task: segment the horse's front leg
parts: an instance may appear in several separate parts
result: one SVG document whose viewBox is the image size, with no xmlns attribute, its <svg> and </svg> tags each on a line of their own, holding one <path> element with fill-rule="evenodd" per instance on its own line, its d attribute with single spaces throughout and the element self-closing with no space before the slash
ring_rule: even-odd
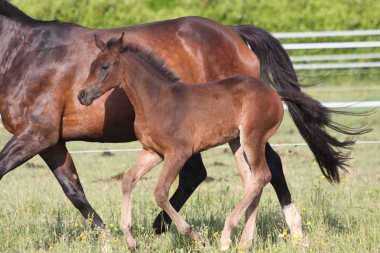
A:
<svg viewBox="0 0 380 253">
<path fill-rule="evenodd" d="M 176 190 L 170 199 L 170 203 L 177 212 L 179 211 L 198 186 L 203 182 L 207 175 L 206 169 L 202 161 L 201 154 L 199 153 L 193 155 L 187 160 L 179 174 L 179 182 L 178 186 Z M 168 214 L 166 212 L 162 211 L 156 218 L 153 224 L 153 227 L 158 235 L 165 232 L 170 225 L 172 221 Z"/>
<path fill-rule="evenodd" d="M 177 227 L 178 231 L 182 234 L 200 243 L 204 240 L 192 229 L 192 228 L 178 213 L 172 205 L 170 204 L 168 196 L 170 187 L 186 161 L 190 156 L 181 151 L 183 149 L 176 149 L 166 153 L 163 167 L 157 184 L 154 190 L 154 195 L 157 205 L 163 209 L 169 216 L 173 221 Z"/>
<path fill-rule="evenodd" d="M 23 130 L 20 130 L 16 132 L 3 148 L 0 153 L 0 179 L 7 173 L 21 165 L 25 162 L 33 157 L 40 152 L 49 147 L 55 145 L 58 140 L 58 133 L 54 133 L 48 134 L 42 129 L 38 131 L 29 131 L 27 129 Z"/>
<path fill-rule="evenodd" d="M 55 176 L 62 188 L 67 197 L 76 208 L 80 211 L 84 218 L 92 218 L 95 225 L 99 227 L 105 226 L 102 220 L 92 207 L 87 200 L 72 158 L 66 147 L 65 142 L 58 142 L 57 144 L 41 152 L 40 151 L 40 155 L 47 164 Z"/>
<path fill-rule="evenodd" d="M 140 154 L 138 158 L 134 164 L 128 172 L 126 172 L 123 178 L 122 189 L 122 206 L 121 225 L 121 229 L 125 236 L 128 248 L 133 252 L 136 251 L 138 246 L 132 234 L 132 220 L 131 197 L 132 191 L 135 186 L 140 178 L 152 169 L 162 161 L 162 159 L 159 155 L 154 152 L 149 150 L 143 149 Z"/>
</svg>

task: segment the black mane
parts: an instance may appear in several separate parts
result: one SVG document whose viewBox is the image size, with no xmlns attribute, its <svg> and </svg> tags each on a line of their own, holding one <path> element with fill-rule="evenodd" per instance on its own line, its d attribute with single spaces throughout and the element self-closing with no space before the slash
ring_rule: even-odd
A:
<svg viewBox="0 0 380 253">
<path fill-rule="evenodd" d="M 0 0 L 0 15 L 21 20 L 28 22 L 34 21 L 43 23 L 52 22 L 58 22 L 55 20 L 51 21 L 47 21 L 35 20 L 26 14 L 15 6 L 10 3 L 6 0 Z"/>
<path fill-rule="evenodd" d="M 154 53 L 150 51 L 133 44 L 127 44 L 124 48 L 121 53 L 124 53 L 129 52 L 134 54 L 139 58 L 150 65 L 152 67 L 159 73 L 166 78 L 171 81 L 175 82 L 180 81 L 180 79 L 175 73 L 175 72 L 168 67 L 163 60 L 159 59 Z M 106 46 L 108 50 L 112 48 L 117 40 L 116 38 L 113 38 L 108 41 L 107 40 Z"/>
<path fill-rule="evenodd" d="M 9 17 L 21 17 L 25 18 L 26 17 L 30 19 L 32 19 L 29 17 L 23 12 L 16 7 L 5 0 L 0 0 L 0 15 L 6 16 Z"/>
</svg>

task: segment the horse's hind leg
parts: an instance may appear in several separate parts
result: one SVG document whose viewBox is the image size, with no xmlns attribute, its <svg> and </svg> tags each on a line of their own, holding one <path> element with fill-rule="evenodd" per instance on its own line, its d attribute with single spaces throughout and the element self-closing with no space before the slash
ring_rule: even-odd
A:
<svg viewBox="0 0 380 253">
<path fill-rule="evenodd" d="M 190 156 L 185 154 L 178 149 L 175 151 L 165 154 L 165 159 L 163 167 L 157 184 L 154 191 L 154 194 L 157 205 L 163 209 L 170 217 L 173 221 L 177 228 L 180 233 L 196 241 L 200 242 L 203 240 L 182 217 L 178 213 L 173 207 L 170 203 L 168 197 L 170 187 L 186 161 Z"/>
<path fill-rule="evenodd" d="M 192 194 L 199 185 L 203 182 L 207 175 L 206 169 L 202 161 L 201 154 L 199 153 L 190 157 L 186 162 L 179 174 L 179 182 L 178 186 L 176 190 L 170 199 L 171 204 L 177 212 L 179 211 L 187 200 Z M 158 235 L 165 232 L 170 225 L 172 221 L 166 212 L 162 211 L 156 218 L 154 222 L 153 227 Z"/>
<path fill-rule="evenodd" d="M 257 209 L 263 188 L 270 181 L 271 175 L 265 159 L 264 152 L 264 143 L 260 143 L 263 142 L 250 137 L 249 140 L 253 140 L 257 143 L 251 145 L 245 141 L 242 141 L 242 145 L 248 161 L 251 173 L 252 174 L 248 174 L 247 169 L 240 170 L 240 168 L 245 168 L 240 165 L 239 173 L 242 178 L 247 175 L 253 178 L 247 182 L 253 183 L 249 186 L 245 187 L 245 192 L 243 198 L 228 217 L 225 222 L 221 237 L 221 250 L 223 251 L 227 250 L 230 246 L 231 242 L 230 236 L 232 231 L 237 225 L 240 219 L 246 210 L 251 206 L 253 210 Z M 254 211 L 250 219 L 255 219 L 257 211 Z"/>
<path fill-rule="evenodd" d="M 84 191 L 80 182 L 79 177 L 72 159 L 66 147 L 64 142 L 60 142 L 54 146 L 47 149 L 41 152 L 40 155 L 47 164 L 55 176 L 62 188 L 68 198 L 75 207 L 80 211 L 84 218 L 93 218 L 93 223 L 99 227 L 103 227 L 103 222 L 102 220 L 89 203 L 86 198 Z"/>
<path fill-rule="evenodd" d="M 132 191 L 134 187 L 137 183 L 140 178 L 152 169 L 162 161 L 162 159 L 159 155 L 154 152 L 149 150 L 143 149 L 140 154 L 138 158 L 134 164 L 131 169 L 126 172 L 123 178 L 122 189 L 122 206 L 121 225 L 121 229 L 125 236 L 128 248 L 132 251 L 135 251 L 137 247 L 137 244 L 132 234 L 131 197 Z"/>
<path fill-rule="evenodd" d="M 247 161 L 242 147 L 240 143 L 239 137 L 233 141 L 229 143 L 231 149 L 234 155 L 238 169 L 240 175 L 242 180 L 245 193 L 248 192 L 254 182 L 253 181 L 253 175 Z M 256 219 L 258 209 L 257 207 L 260 200 L 261 192 L 255 199 L 248 207 L 245 213 L 245 226 L 241 238 L 239 245 L 240 248 L 251 248 L 251 241 L 253 237 Z"/>
<path fill-rule="evenodd" d="M 292 202 L 291 197 L 282 168 L 281 160 L 277 153 L 272 149 L 268 142 L 265 149 L 265 154 L 268 165 L 272 175 L 272 178 L 270 182 L 274 188 L 284 213 L 285 219 L 288 226 L 293 237 L 297 238 L 298 237 L 303 238 L 302 225 L 302 218 L 298 211 L 296 207 Z"/>
</svg>

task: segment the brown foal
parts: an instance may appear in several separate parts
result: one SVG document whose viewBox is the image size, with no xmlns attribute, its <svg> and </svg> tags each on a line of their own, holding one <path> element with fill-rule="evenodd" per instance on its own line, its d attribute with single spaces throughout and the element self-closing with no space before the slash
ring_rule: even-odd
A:
<svg viewBox="0 0 380 253">
<path fill-rule="evenodd" d="M 95 35 L 95 41 L 101 52 L 92 63 L 89 75 L 77 97 L 82 104 L 89 106 L 94 100 L 113 88 L 120 87 L 125 91 L 133 106 L 136 114 L 134 126 L 136 135 L 144 147 L 134 165 L 124 176 L 122 185 L 123 201 L 121 227 L 125 235 L 128 247 L 132 250 L 138 247 L 131 232 L 131 193 L 138 180 L 155 166 L 164 161 L 163 168 L 154 192 L 157 205 L 166 211 L 177 227 L 180 233 L 201 243 L 202 239 L 171 205 L 168 198 L 169 189 L 184 164 L 191 155 L 228 142 L 237 162 L 238 171 L 244 186 L 244 195 L 242 199 L 226 220 L 221 236 L 221 250 L 227 250 L 231 243 L 230 235 L 244 213 L 248 211 L 245 229 L 240 242 L 241 247 L 250 245 L 253 235 L 257 209 L 263 188 L 272 179 L 265 157 L 265 145 L 271 135 L 275 133 L 283 118 L 283 105 L 279 95 L 288 100 L 292 100 L 290 92 L 278 93 L 268 85 L 255 78 L 241 75 L 199 85 L 178 82 L 174 74 L 169 70 L 150 53 L 130 45 L 124 46 L 124 33 L 118 40 L 112 39 L 105 44 Z M 302 103 L 299 98 L 293 103 Z"/>
</svg>

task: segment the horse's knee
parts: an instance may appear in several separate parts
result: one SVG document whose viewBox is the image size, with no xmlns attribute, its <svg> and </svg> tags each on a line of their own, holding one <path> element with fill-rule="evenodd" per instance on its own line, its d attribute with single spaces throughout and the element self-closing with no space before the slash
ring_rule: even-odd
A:
<svg viewBox="0 0 380 253">
<path fill-rule="evenodd" d="M 7 164 L 3 159 L 2 155 L 0 153 L 0 181 L 4 175 L 5 177 L 5 173 L 6 174 L 11 170 Z"/>
<path fill-rule="evenodd" d="M 269 169 L 265 163 L 264 167 L 265 165 L 266 169 L 262 170 L 262 174 L 263 182 L 264 186 L 268 184 L 272 179 L 272 174 L 270 170 Z"/>
<path fill-rule="evenodd" d="M 155 190 L 154 193 L 154 195 L 156 203 L 159 207 L 163 208 L 168 201 L 168 194 L 164 192 L 166 191 L 160 190 Z"/>
</svg>

